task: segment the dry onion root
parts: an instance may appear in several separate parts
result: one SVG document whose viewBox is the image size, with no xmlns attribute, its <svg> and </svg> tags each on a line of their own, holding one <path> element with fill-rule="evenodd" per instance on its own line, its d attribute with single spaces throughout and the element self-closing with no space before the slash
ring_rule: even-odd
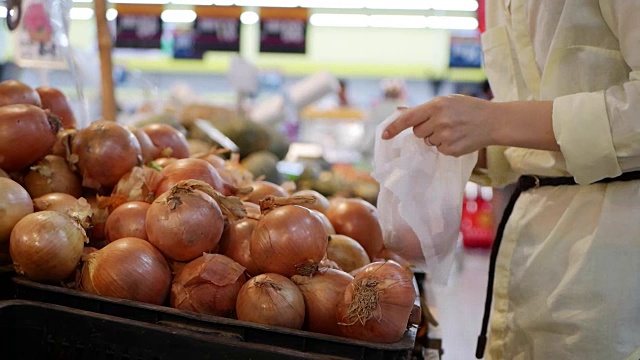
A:
<svg viewBox="0 0 640 360">
<path fill-rule="evenodd" d="M 413 279 L 402 266 L 392 261 L 385 262 L 374 262 L 362 268 L 351 283 L 346 288 L 342 299 L 338 302 L 337 313 L 337 320 L 342 327 L 341 331 L 344 336 L 361 340 L 388 343 L 398 342 L 405 332 L 415 300 L 416 294 L 413 284 Z"/>
</svg>

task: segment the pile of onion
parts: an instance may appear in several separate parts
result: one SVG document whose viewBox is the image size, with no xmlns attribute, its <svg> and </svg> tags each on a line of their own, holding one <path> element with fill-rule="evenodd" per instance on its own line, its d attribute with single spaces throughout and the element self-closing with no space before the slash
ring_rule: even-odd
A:
<svg viewBox="0 0 640 360">
<path fill-rule="evenodd" d="M 384 245 L 383 241 L 382 230 L 379 222 L 377 210 L 373 205 L 359 198 L 339 198 L 331 200 L 329 209 L 324 213 L 332 223 L 337 234 L 342 234 L 350 237 L 359 242 L 364 248 L 370 258 L 374 258 L 382 249 Z"/>
<path fill-rule="evenodd" d="M 160 252 L 147 241 L 136 238 L 121 238 L 107 245 L 103 248 L 85 256 L 82 269 L 81 282 L 79 288 L 83 291 L 97 295 L 139 301 L 154 304 L 163 304 L 169 291 L 171 283 L 171 271 L 166 261 Z"/>
<path fill-rule="evenodd" d="M 146 215 L 150 205 L 149 203 L 140 201 L 129 201 L 118 207 L 110 213 L 105 224 L 105 234 L 107 242 L 112 242 L 121 238 L 130 237 L 134 237 L 146 240 L 148 239 L 146 228 Z"/>
<path fill-rule="evenodd" d="M 327 250 L 327 255 L 328 259 L 333 261 L 344 271 L 349 272 L 362 267 L 370 263 L 371 261 L 362 245 L 353 239 L 345 235 L 338 234 L 336 235 L 330 235 Z"/>
<path fill-rule="evenodd" d="M 346 287 L 343 297 L 338 303 L 337 312 L 337 319 L 341 327 L 341 331 L 344 336 L 361 340 L 385 343 L 391 343 L 399 341 L 405 332 L 416 297 L 416 293 L 413 283 L 413 277 L 401 266 L 393 261 L 369 263 L 359 271 L 352 282 Z"/>
<path fill-rule="evenodd" d="M 232 193 L 225 184 L 216 169 L 209 163 L 204 160 L 193 158 L 186 158 L 173 161 L 166 165 L 161 171 L 162 179 L 157 186 L 154 193 L 158 196 L 168 191 L 179 182 L 185 180 L 200 180 L 210 185 L 213 189 L 226 195 L 230 195 Z"/>
<path fill-rule="evenodd" d="M 11 232 L 17 222 L 27 215 L 33 213 L 34 209 L 31 199 L 27 191 L 21 185 L 7 177 L 0 177 L 0 214 L 2 214 L 0 217 L 0 265 L 12 263 L 9 254 L 9 241 Z"/>
<path fill-rule="evenodd" d="M 150 139 L 153 144 L 159 151 L 159 156 L 166 157 L 171 157 L 180 159 L 189 157 L 190 156 L 188 143 L 184 135 L 178 130 L 167 124 L 157 123 L 144 126 L 141 129 Z"/>
<path fill-rule="evenodd" d="M 260 273 L 255 264 L 251 256 L 250 248 L 251 236 L 259 220 L 247 217 L 233 222 L 225 228 L 221 237 L 219 244 L 218 252 L 234 260 L 246 268 L 247 273 L 253 276 Z"/>
<path fill-rule="evenodd" d="M 156 191 L 163 177 L 159 171 L 147 166 L 135 166 L 129 172 L 122 176 L 114 187 L 109 197 L 100 202 L 109 208 L 114 209 L 126 202 L 135 201 L 142 201 L 150 203 L 156 198 Z"/>
<path fill-rule="evenodd" d="M 342 270 L 326 269 L 315 274 L 311 277 L 295 275 L 291 279 L 299 288 L 303 295 L 306 309 L 305 329 L 314 332 L 340 336 L 342 332 L 337 320 L 336 311 L 337 306 L 346 288 L 352 282 L 353 277 Z"/>
<path fill-rule="evenodd" d="M 238 295 L 236 306 L 237 318 L 240 320 L 274 326 L 279 326 L 296 329 L 301 329 L 304 323 L 305 315 L 305 307 L 304 298 L 297 285 L 287 278 L 281 275 L 272 273 L 267 273 L 253 277 L 244 284 Z"/>
<path fill-rule="evenodd" d="M 211 315 L 227 317 L 234 317 L 238 293 L 246 281 L 245 268 L 241 265 L 226 256 L 218 254 L 206 254 L 186 264 L 175 278 L 171 288 L 171 307 Z"/>
<path fill-rule="evenodd" d="M 60 282 L 66 279 L 75 271 L 81 257 L 84 245 L 88 241 L 85 231 L 72 217 L 56 211 L 41 211 L 24 216 L 14 227 L 10 239 L 10 252 L 16 272 L 32 280 L 42 282 Z"/>
<path fill-rule="evenodd" d="M 250 184 L 252 191 L 243 198 L 244 201 L 251 202 L 257 204 L 263 199 L 269 195 L 277 197 L 286 197 L 290 195 L 287 192 L 282 186 L 266 181 L 255 181 Z"/>
<path fill-rule="evenodd" d="M 24 178 L 24 185 L 30 195 L 34 198 L 50 193 L 56 192 L 69 194 L 77 198 L 82 195 L 82 188 L 80 178 L 69 167 L 64 157 L 53 155 L 47 155 L 42 159 L 31 166 Z"/>
<path fill-rule="evenodd" d="M 254 262 L 261 272 L 273 272 L 289 277 L 296 275 L 310 276 L 316 271 L 320 262 L 325 257 L 327 246 L 327 233 L 322 223 L 309 209 L 296 205 L 284 205 L 269 211 L 261 218 L 253 231 L 250 244 L 250 252 Z"/>
</svg>

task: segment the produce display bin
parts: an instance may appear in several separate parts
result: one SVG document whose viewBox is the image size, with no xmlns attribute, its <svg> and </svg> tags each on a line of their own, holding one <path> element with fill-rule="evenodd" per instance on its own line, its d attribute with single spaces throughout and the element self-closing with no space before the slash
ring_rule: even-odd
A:
<svg viewBox="0 0 640 360">
<path fill-rule="evenodd" d="M 170 329 L 187 331 L 199 337 L 224 337 L 240 343 L 255 346 L 270 346 L 301 353 L 316 359 L 325 356 L 338 359 L 365 359 L 369 360 L 412 359 L 417 329 L 413 327 L 409 328 L 400 341 L 390 344 L 368 342 L 293 329 L 258 324 L 231 319 L 188 312 L 168 307 L 148 304 L 133 301 L 102 297 L 66 288 L 33 282 L 23 277 L 17 276 L 12 279 L 16 298 L 43 302 L 126 319 L 164 327 Z"/>
<path fill-rule="evenodd" d="M 0 346 L 4 359 L 85 359 L 89 360 L 116 359 L 162 360 L 167 359 L 311 359 L 341 359 L 338 357 L 310 354 L 270 345 L 245 343 L 224 336 L 198 335 L 188 331 L 152 324 L 50 304 L 20 300 L 0 301 Z"/>
</svg>

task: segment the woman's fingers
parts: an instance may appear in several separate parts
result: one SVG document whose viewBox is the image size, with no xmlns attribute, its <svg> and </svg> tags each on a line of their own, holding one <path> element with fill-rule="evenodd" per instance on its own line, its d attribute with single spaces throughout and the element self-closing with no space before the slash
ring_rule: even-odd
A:
<svg viewBox="0 0 640 360">
<path fill-rule="evenodd" d="M 390 124 L 387 127 L 383 132 L 382 137 L 383 140 L 387 140 L 392 138 L 404 130 L 415 126 L 428 120 L 429 117 L 427 104 L 420 105 L 421 106 L 406 110 L 403 110 L 400 116 Z"/>
</svg>

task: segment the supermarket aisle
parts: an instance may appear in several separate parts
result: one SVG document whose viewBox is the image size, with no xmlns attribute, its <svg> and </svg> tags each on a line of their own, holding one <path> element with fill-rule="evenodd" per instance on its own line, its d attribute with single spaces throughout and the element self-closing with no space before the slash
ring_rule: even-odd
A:
<svg viewBox="0 0 640 360">
<path fill-rule="evenodd" d="M 457 265 L 452 274 L 449 285 L 443 288 L 435 287 L 431 289 L 432 298 L 428 300 L 435 305 L 437 313 L 435 315 L 440 324 L 440 334 L 444 351 L 443 360 L 468 360 L 475 359 L 476 340 L 481 327 L 489 260 L 489 249 L 467 249 L 461 248 Z"/>
</svg>

